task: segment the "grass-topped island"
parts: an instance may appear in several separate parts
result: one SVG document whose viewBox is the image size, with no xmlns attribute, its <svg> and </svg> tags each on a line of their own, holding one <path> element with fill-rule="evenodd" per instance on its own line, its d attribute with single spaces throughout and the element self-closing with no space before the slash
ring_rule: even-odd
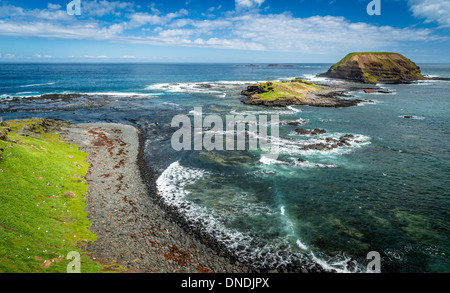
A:
<svg viewBox="0 0 450 293">
<path fill-rule="evenodd" d="M 247 90 L 240 92 L 248 98 L 242 101 L 244 104 L 253 105 L 259 105 L 277 107 L 285 107 L 291 105 L 305 105 L 319 107 L 347 107 L 356 105 L 363 101 L 356 99 L 344 99 L 339 97 L 345 96 L 344 92 L 348 89 L 332 87 L 324 85 L 321 85 L 298 78 L 288 81 L 269 81 L 264 83 L 254 84 L 247 87 Z"/>
</svg>

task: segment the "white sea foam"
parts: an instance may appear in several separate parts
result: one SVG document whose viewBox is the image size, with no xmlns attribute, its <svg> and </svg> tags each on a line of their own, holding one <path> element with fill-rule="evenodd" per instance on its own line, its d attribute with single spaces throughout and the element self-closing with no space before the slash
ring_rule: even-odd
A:
<svg viewBox="0 0 450 293">
<path fill-rule="evenodd" d="M 234 110 L 230 111 L 230 114 L 235 115 L 261 115 L 292 115 L 297 113 L 301 110 L 294 108 L 290 109 L 286 108 L 288 110 L 276 109 L 270 109 L 252 110 L 238 111 Z"/>
<path fill-rule="evenodd" d="M 189 184 L 193 183 L 197 180 L 203 177 L 205 174 L 204 170 L 189 168 L 185 168 L 180 165 L 178 161 L 176 161 L 169 166 L 161 175 L 157 180 L 156 183 L 161 196 L 163 196 L 166 202 L 167 203 L 173 206 L 177 206 L 183 203 L 184 196 L 189 192 L 184 190 L 184 187 Z"/>
<path fill-rule="evenodd" d="M 304 244 L 302 243 L 300 239 L 297 239 L 296 243 L 300 249 L 301 248 L 303 250 L 308 250 L 308 247 Z"/>
<path fill-rule="evenodd" d="M 161 104 L 175 107 L 179 107 L 179 105 L 175 103 L 169 102 L 164 102 Z"/>
<path fill-rule="evenodd" d="M 301 112 L 301 109 L 296 108 L 292 106 L 287 106 L 287 108 L 295 112 Z"/>
<path fill-rule="evenodd" d="M 7 100 L 11 100 L 14 98 L 32 97 L 38 97 L 42 95 L 35 92 L 18 92 L 20 93 L 12 94 L 4 94 L 0 95 L 0 98 Z"/>
<path fill-rule="evenodd" d="M 159 194 L 167 205 L 177 208 L 183 211 L 187 219 L 196 224 L 201 219 L 202 225 L 201 229 L 211 235 L 226 235 L 226 237 L 218 237 L 217 240 L 222 242 L 227 246 L 235 249 L 240 244 L 246 246 L 250 245 L 252 238 L 251 236 L 233 229 L 226 228 L 216 217 L 224 217 L 223 213 L 219 211 L 219 214 L 213 214 L 218 211 L 210 210 L 194 203 L 190 203 L 189 209 L 185 211 L 184 207 L 187 202 L 186 197 L 190 192 L 185 189 L 185 187 L 196 182 L 201 179 L 211 175 L 210 173 L 199 169 L 181 166 L 180 162 L 174 162 L 163 172 L 156 182 Z M 271 215 L 269 208 L 260 203 L 254 203 L 251 202 L 239 208 L 239 214 L 245 214 L 252 215 L 256 213 L 267 215 Z M 243 193 L 240 200 L 246 200 L 247 198 Z M 230 212 L 229 216 L 233 216 L 238 210 Z M 237 192 L 234 196 L 241 196 Z M 227 210 L 234 207 L 230 206 Z"/>
<path fill-rule="evenodd" d="M 291 122 L 297 122 L 301 124 L 299 125 L 304 124 L 305 124 L 309 122 L 309 120 L 301 118 L 294 120 L 287 120 L 281 121 L 280 125 L 289 125 L 286 123 Z"/>
<path fill-rule="evenodd" d="M 271 137 L 269 138 L 272 144 L 277 147 L 280 154 L 297 155 L 309 155 L 318 153 L 324 155 L 330 155 L 343 154 L 352 151 L 352 149 L 361 147 L 370 144 L 370 137 L 364 135 L 358 134 L 352 134 L 353 138 L 348 139 L 347 141 L 349 145 L 340 146 L 329 150 L 301 149 L 308 146 L 321 143 L 327 145 L 334 142 L 327 142 L 326 139 L 331 138 L 337 140 L 347 134 L 339 133 L 329 133 L 306 139 L 294 139 L 278 137 L 277 138 Z M 290 136 L 299 136 L 296 134 L 291 132 Z"/>
<path fill-rule="evenodd" d="M 346 272 L 345 265 L 348 259 L 326 261 L 327 257 L 316 257 L 308 247 L 298 236 L 295 244 L 304 252 L 293 252 L 286 254 L 279 254 L 278 252 L 286 249 L 286 244 L 290 241 L 287 239 L 295 235 L 293 224 L 286 215 L 286 210 L 284 206 L 281 206 L 278 215 L 284 217 L 287 221 L 288 228 L 291 232 L 286 236 L 279 238 L 273 243 L 267 243 L 263 242 L 255 246 L 255 238 L 251 234 L 233 229 L 227 228 L 220 219 L 228 216 L 232 217 L 236 214 L 252 217 L 254 215 L 268 217 L 277 216 L 268 207 L 259 202 L 254 202 L 247 194 L 234 193 L 233 197 L 238 197 L 246 202 L 237 207 L 227 205 L 227 211 L 231 209 L 230 214 L 224 215 L 224 211 L 219 211 L 209 210 L 194 203 L 190 203 L 189 208 L 186 209 L 186 196 L 191 193 L 185 189 L 185 187 L 213 174 L 200 169 L 182 166 L 179 162 L 174 162 L 163 172 L 156 182 L 159 194 L 169 206 L 177 208 L 185 214 L 186 218 L 194 223 L 201 223 L 200 229 L 213 236 L 220 242 L 234 251 L 239 258 L 266 266 L 278 265 L 290 263 L 296 259 L 302 259 L 309 258 L 316 263 L 320 264 L 324 269 L 329 271 L 334 270 L 341 272 Z M 240 251 L 239 247 L 245 247 L 246 249 Z"/>
<path fill-rule="evenodd" d="M 346 268 L 346 264 L 352 259 L 349 257 L 343 257 L 340 259 L 336 260 L 332 260 L 326 261 L 322 258 L 318 257 L 312 252 L 310 252 L 310 256 L 313 261 L 317 263 L 321 266 L 327 271 L 331 271 L 335 270 L 338 273 L 352 273 Z"/>
<path fill-rule="evenodd" d="M 325 77 L 321 77 L 317 75 L 311 74 L 303 74 L 303 78 L 311 82 L 322 84 L 331 85 L 331 86 L 336 85 L 342 85 L 346 83 L 346 80 L 332 79 Z"/>
<path fill-rule="evenodd" d="M 259 162 L 264 165 L 284 164 L 287 164 L 287 162 L 282 161 L 274 159 L 270 157 L 264 155 L 264 154 L 262 155 L 261 156 Z"/>
<path fill-rule="evenodd" d="M 329 163 L 320 163 L 309 161 L 305 161 L 301 162 L 294 158 L 293 160 L 293 164 L 296 166 L 303 168 L 335 168 L 340 166 L 337 166 L 337 165 Z"/>
<path fill-rule="evenodd" d="M 324 77 L 320 77 L 314 74 L 304 74 L 303 77 L 305 79 L 312 82 L 329 82 L 330 80 L 328 78 Z"/>
<path fill-rule="evenodd" d="M 19 92 L 15 94 L 15 96 L 18 95 L 24 95 L 37 94 L 36 92 Z"/>
<path fill-rule="evenodd" d="M 95 96 L 108 96 L 122 98 L 120 97 L 141 98 L 155 98 L 159 97 L 162 93 L 141 93 L 129 92 L 131 93 L 123 92 L 86 92 L 84 93 L 79 93 L 80 95 Z M 40 93 L 32 92 L 19 92 L 13 95 L 7 95 L 5 94 L 0 96 L 1 98 L 5 97 L 5 98 L 9 96 L 12 98 L 13 97 L 37 97 L 45 95 L 58 94 L 74 94 L 74 93 L 66 91 L 63 92 L 55 93 L 50 92 L 41 94 Z"/>
<path fill-rule="evenodd" d="M 180 83 L 159 83 L 150 85 L 145 88 L 146 90 L 157 91 L 161 91 L 173 93 L 179 93 L 216 94 L 221 98 L 226 98 L 227 94 L 223 92 L 225 91 L 238 88 L 248 85 L 258 83 L 254 81 L 219 81 L 215 82 L 202 82 Z"/>
<path fill-rule="evenodd" d="M 54 82 L 49 83 L 35 84 L 22 85 L 18 87 L 24 88 L 29 87 L 43 86 L 46 85 L 52 85 L 56 83 Z"/>
<path fill-rule="evenodd" d="M 81 93 L 79 94 L 90 95 L 108 96 L 123 97 L 157 97 L 163 94 L 164 93 L 146 93 L 126 92 L 84 92 L 86 93 Z"/>
<path fill-rule="evenodd" d="M 419 80 L 413 83 L 409 84 L 410 85 L 416 85 L 414 86 L 421 85 L 432 85 L 436 83 L 445 82 L 447 81 L 437 80 L 428 80 L 424 79 L 426 80 Z"/>
<path fill-rule="evenodd" d="M 361 106 L 372 105 L 384 103 L 378 100 L 371 99 L 370 101 L 363 101 L 357 104 L 357 106 Z"/>
</svg>

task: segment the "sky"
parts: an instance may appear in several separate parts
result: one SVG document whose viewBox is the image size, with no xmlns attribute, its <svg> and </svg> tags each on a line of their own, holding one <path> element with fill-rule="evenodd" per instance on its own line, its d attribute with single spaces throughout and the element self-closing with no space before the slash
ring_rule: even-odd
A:
<svg viewBox="0 0 450 293">
<path fill-rule="evenodd" d="M 74 10 L 79 5 L 68 5 L 72 0 L 0 0 L 0 62 L 195 62 L 218 63 L 335 63 L 351 52 L 374 51 L 398 52 L 418 63 L 450 63 L 450 0 L 354 0 L 231 0 L 225 1 L 203 0 L 172 0 L 168 1 L 150 0 L 74 0 L 72 4 L 80 3 L 78 11 Z"/>
</svg>

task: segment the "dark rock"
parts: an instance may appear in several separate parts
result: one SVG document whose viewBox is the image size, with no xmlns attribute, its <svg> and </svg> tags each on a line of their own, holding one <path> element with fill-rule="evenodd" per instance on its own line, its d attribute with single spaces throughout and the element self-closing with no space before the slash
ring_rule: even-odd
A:
<svg viewBox="0 0 450 293">
<path fill-rule="evenodd" d="M 450 81 L 450 78 L 442 77 L 425 77 L 426 80 L 430 80 L 445 81 Z"/>
<path fill-rule="evenodd" d="M 350 259 L 347 263 L 346 265 L 346 269 L 350 271 L 354 271 L 356 268 L 356 264 L 354 259 Z"/>
<path fill-rule="evenodd" d="M 388 91 L 380 90 L 367 89 L 362 90 L 366 93 L 377 93 L 388 94 L 392 92 Z"/>
<path fill-rule="evenodd" d="M 298 129 L 295 130 L 296 133 L 300 135 L 311 135 L 313 136 L 323 134 L 327 132 L 325 130 L 316 128 L 317 129 L 311 130 L 310 130 L 298 128 Z"/>
<path fill-rule="evenodd" d="M 347 134 L 343 136 L 339 139 L 343 140 L 354 139 L 355 138 L 354 135 L 350 134 Z"/>
<path fill-rule="evenodd" d="M 289 121 L 287 122 L 283 122 L 280 124 L 284 125 L 293 126 L 298 126 L 304 123 L 300 122 L 301 121 Z"/>
<path fill-rule="evenodd" d="M 268 64 L 268 67 L 293 67 L 293 65 L 279 64 Z"/>
</svg>

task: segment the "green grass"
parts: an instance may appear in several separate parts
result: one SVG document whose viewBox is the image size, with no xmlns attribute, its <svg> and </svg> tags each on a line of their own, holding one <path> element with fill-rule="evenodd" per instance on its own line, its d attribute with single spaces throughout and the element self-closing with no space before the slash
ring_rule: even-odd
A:
<svg viewBox="0 0 450 293">
<path fill-rule="evenodd" d="M 79 146 L 70 145 L 66 143 L 56 134 L 43 132 L 39 119 L 9 121 L 7 126 L 0 126 L 0 136 L 5 140 L 0 140 L 0 174 L 0 272 L 20 272 L 25 273 L 38 272 L 65 273 L 70 260 L 65 259 L 69 251 L 78 251 L 81 255 L 81 272 L 100 272 L 104 267 L 93 260 L 85 250 L 86 243 L 97 240 L 96 235 L 89 231 L 91 224 L 87 218 L 86 205 L 87 184 L 84 178 L 90 165 L 85 161 L 88 154 L 79 150 Z M 21 135 L 23 127 L 34 131 L 26 131 L 30 136 Z M 69 191 L 76 195 L 75 197 L 63 196 Z"/>
<path fill-rule="evenodd" d="M 275 100 L 285 98 L 301 98 L 305 99 L 306 92 L 318 90 L 324 88 L 314 83 L 299 79 L 296 79 L 289 82 L 285 82 L 271 81 L 265 83 L 261 83 L 259 87 L 263 92 L 257 95 L 263 100 Z"/>
<path fill-rule="evenodd" d="M 398 54 L 397 53 L 387 52 L 353 52 L 348 54 L 344 57 L 344 58 L 335 64 L 331 67 L 331 70 L 335 69 L 341 65 L 343 64 L 354 56 L 357 55 L 367 54 L 376 55 L 394 54 Z"/>
</svg>

